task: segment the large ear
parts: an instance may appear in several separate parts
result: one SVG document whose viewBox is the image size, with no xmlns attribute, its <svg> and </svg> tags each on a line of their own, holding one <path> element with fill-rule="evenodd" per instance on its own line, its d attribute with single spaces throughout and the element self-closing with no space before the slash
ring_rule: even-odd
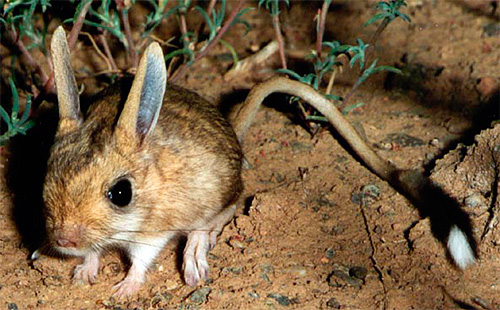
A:
<svg viewBox="0 0 500 310">
<path fill-rule="evenodd" d="M 65 32 L 61 25 L 59 26 L 53 34 L 51 42 L 51 51 L 54 69 L 54 74 L 58 100 L 59 116 L 59 129 L 58 133 L 70 131 L 75 129 L 82 123 L 82 115 L 80 111 L 79 95 L 75 77 L 71 65 L 70 54 Z"/>
<path fill-rule="evenodd" d="M 131 138 L 136 141 L 136 145 L 140 145 L 154 129 L 159 115 L 166 87 L 167 73 L 162 50 L 159 44 L 154 42 L 147 47 L 141 59 L 129 94 L 117 124 L 118 135 L 126 136 L 127 140 Z"/>
</svg>

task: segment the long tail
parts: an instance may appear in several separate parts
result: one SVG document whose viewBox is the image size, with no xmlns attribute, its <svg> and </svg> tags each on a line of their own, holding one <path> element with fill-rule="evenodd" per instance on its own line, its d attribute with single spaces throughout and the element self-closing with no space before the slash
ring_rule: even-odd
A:
<svg viewBox="0 0 500 310">
<path fill-rule="evenodd" d="M 254 87 L 248 95 L 244 105 L 233 120 L 233 126 L 240 142 L 243 140 L 245 133 L 251 124 L 263 100 L 270 94 L 276 92 L 297 96 L 310 104 L 325 116 L 330 123 L 351 147 L 364 164 L 374 173 L 410 200 L 418 209 L 422 217 L 430 216 L 432 232 L 448 249 L 450 255 L 457 266 L 462 269 L 475 262 L 475 242 L 473 236 L 469 217 L 460 207 L 459 203 L 448 195 L 427 176 L 421 170 L 401 170 L 378 156 L 359 135 L 353 127 L 330 101 L 326 99 L 309 86 L 297 81 L 293 81 L 283 77 L 276 77 Z"/>
</svg>

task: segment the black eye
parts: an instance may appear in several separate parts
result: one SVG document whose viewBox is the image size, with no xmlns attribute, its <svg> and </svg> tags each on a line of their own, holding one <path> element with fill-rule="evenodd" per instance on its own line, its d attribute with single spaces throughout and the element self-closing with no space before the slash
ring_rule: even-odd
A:
<svg viewBox="0 0 500 310">
<path fill-rule="evenodd" d="M 122 179 L 115 184 L 108 190 L 106 194 L 109 200 L 115 205 L 121 207 L 127 206 L 131 202 L 132 196 L 132 186 L 129 180 L 125 179 Z"/>
</svg>

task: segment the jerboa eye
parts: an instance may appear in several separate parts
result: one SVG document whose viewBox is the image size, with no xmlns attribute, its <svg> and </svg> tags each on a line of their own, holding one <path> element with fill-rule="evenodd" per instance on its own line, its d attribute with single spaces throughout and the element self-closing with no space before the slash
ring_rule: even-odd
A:
<svg viewBox="0 0 500 310">
<path fill-rule="evenodd" d="M 126 179 L 121 179 L 112 186 L 106 193 L 107 198 L 115 205 L 119 207 L 125 207 L 131 202 L 132 198 L 132 185 L 130 181 Z"/>
</svg>

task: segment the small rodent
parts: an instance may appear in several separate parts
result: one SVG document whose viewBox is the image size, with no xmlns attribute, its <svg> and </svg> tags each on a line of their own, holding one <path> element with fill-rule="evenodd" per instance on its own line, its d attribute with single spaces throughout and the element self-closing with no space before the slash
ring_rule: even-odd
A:
<svg viewBox="0 0 500 310">
<path fill-rule="evenodd" d="M 68 46 L 63 28 L 59 27 L 53 34 L 51 45 L 60 119 L 54 142 L 50 152 L 43 192 L 48 240 L 50 246 L 63 254 L 83 257 L 83 262 L 74 271 L 73 280 L 91 283 L 95 281 L 99 268 L 99 256 L 108 248 L 122 248 L 130 258 L 131 265 L 125 278 L 115 286 L 115 296 L 127 296 L 136 292 L 145 279 L 146 271 L 158 253 L 171 238 L 179 233 L 188 235 L 184 251 L 182 271 L 187 285 L 195 285 L 202 279 L 206 279 L 208 271 L 207 252 L 215 246 L 217 236 L 225 225 L 233 216 L 236 202 L 242 190 L 241 170 L 243 157 L 240 143 L 264 98 L 272 92 L 281 92 L 299 96 L 323 113 L 366 165 L 378 176 L 411 195 L 419 196 L 420 174 L 413 172 L 401 172 L 375 154 L 331 103 L 306 85 L 283 78 L 275 78 L 254 88 L 233 122 L 234 129 L 213 105 L 194 93 L 177 86 L 166 86 L 167 74 L 162 51 L 157 43 L 149 44 L 141 58 L 130 92 L 124 94 L 123 84 L 114 85 L 100 93 L 85 112 L 81 112 L 76 81 L 71 66 Z M 474 252 L 466 235 L 453 223 L 449 223 L 448 249 L 458 266 L 464 267 L 474 261 Z M 407 182 L 408 175 L 418 176 Z"/>
</svg>

